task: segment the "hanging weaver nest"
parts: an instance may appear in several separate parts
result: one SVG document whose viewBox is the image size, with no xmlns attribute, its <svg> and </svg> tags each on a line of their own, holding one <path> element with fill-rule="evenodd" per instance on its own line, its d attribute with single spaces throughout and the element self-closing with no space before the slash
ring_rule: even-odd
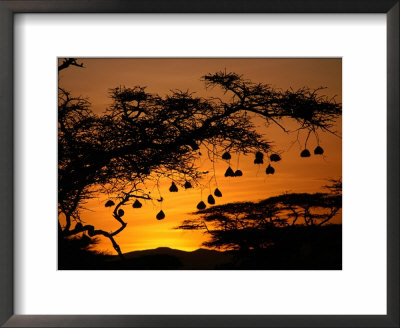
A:
<svg viewBox="0 0 400 328">
<path fill-rule="evenodd" d="M 230 160 L 231 158 L 231 156 L 229 152 L 225 152 L 222 156 L 222 159 L 226 160 Z"/>
<path fill-rule="evenodd" d="M 105 207 L 110 207 L 115 205 L 115 204 L 112 200 L 108 200 L 105 204 Z"/>
<path fill-rule="evenodd" d="M 323 148 L 319 146 L 317 146 L 314 150 L 314 154 L 317 155 L 322 155 L 324 152 Z"/>
<path fill-rule="evenodd" d="M 254 164 L 263 164 L 263 157 L 264 157 L 263 153 L 262 153 L 258 151 L 258 152 L 255 153 L 255 157 Z"/>
<path fill-rule="evenodd" d="M 281 159 L 280 155 L 276 154 L 272 154 L 271 156 L 270 154 L 270 160 L 273 162 L 277 162 L 281 160 Z"/>
<path fill-rule="evenodd" d="M 178 192 L 178 189 L 175 183 L 173 181 L 169 189 L 170 192 Z"/>
<path fill-rule="evenodd" d="M 159 220 L 161 220 L 165 218 L 165 212 L 164 214 L 163 210 L 160 210 L 158 214 L 156 215 L 156 219 Z"/>
<path fill-rule="evenodd" d="M 237 170 L 234 172 L 234 176 L 237 177 L 243 176 L 243 172 L 241 170 Z"/>
<path fill-rule="evenodd" d="M 202 210 L 206 208 L 206 204 L 202 201 L 200 201 L 197 205 L 197 209 Z"/>
<path fill-rule="evenodd" d="M 133 208 L 141 208 L 142 207 L 142 203 L 138 200 L 135 200 L 135 201 L 132 205 Z"/>
<path fill-rule="evenodd" d="M 235 176 L 234 172 L 231 167 L 228 167 L 228 168 L 225 173 L 224 176 L 227 177 L 233 177 Z"/>
<path fill-rule="evenodd" d="M 210 194 L 207 199 L 208 203 L 212 205 L 216 204 L 215 203 L 215 201 L 214 197 Z"/>
<path fill-rule="evenodd" d="M 90 225 L 88 225 L 86 226 L 88 230 L 87 231 L 87 232 L 90 237 L 94 236 L 94 226 Z"/>
<path fill-rule="evenodd" d="M 222 193 L 221 192 L 217 187 L 214 192 L 214 195 L 217 197 L 222 197 Z"/>
<path fill-rule="evenodd" d="M 266 173 L 267 175 L 272 174 L 276 173 L 275 172 L 275 170 L 271 165 L 267 165 L 269 166 L 266 168 Z"/>
<path fill-rule="evenodd" d="M 304 149 L 300 154 L 301 157 L 310 157 L 311 154 L 310 153 L 308 149 Z"/>
</svg>

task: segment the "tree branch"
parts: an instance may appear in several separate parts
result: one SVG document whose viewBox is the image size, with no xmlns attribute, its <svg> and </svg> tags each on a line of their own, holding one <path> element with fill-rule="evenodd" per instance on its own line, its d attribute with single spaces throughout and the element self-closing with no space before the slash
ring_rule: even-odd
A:
<svg viewBox="0 0 400 328">
<path fill-rule="evenodd" d="M 84 68 L 83 63 L 79 64 L 76 62 L 76 58 L 67 58 L 63 60 L 62 64 L 58 66 L 58 71 L 64 70 L 70 66 L 75 66 L 79 67 Z"/>
</svg>

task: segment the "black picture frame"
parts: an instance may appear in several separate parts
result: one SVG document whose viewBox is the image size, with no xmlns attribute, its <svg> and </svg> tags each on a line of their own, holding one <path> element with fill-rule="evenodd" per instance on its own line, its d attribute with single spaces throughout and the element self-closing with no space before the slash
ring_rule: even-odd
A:
<svg viewBox="0 0 400 328">
<path fill-rule="evenodd" d="M 399 7 L 399 0 L 205 0 L 199 1 L 177 0 L 96 0 L 89 1 L 65 0 L 40 0 L 36 1 L 0 0 L 0 169 L 0 324 L 6 327 L 399 327 L 399 170 Z M 384 13 L 387 17 L 387 315 L 240 315 L 236 316 L 226 315 L 125 315 L 121 316 L 57 315 L 14 315 L 13 299 L 13 186 L 14 182 L 13 143 L 13 42 L 13 22 L 15 13 L 123 13 L 129 13 Z"/>
</svg>

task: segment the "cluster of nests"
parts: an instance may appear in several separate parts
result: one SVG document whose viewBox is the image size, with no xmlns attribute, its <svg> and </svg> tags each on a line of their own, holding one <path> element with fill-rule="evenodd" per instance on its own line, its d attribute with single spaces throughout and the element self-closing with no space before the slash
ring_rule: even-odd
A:
<svg viewBox="0 0 400 328">
<path fill-rule="evenodd" d="M 222 197 L 222 193 L 221 192 L 217 187 L 214 191 L 214 196 L 211 194 L 207 197 L 207 201 L 210 205 L 214 205 L 215 203 L 215 198 L 213 197 L 215 196 L 218 197 Z M 206 205 L 204 201 L 200 201 L 197 205 L 197 209 L 202 210 L 206 208 Z"/>
<path fill-rule="evenodd" d="M 132 205 L 133 208 L 141 208 L 142 206 L 142 204 L 137 198 L 134 203 Z M 161 209 L 160 212 L 156 215 L 156 219 L 161 220 L 165 218 L 165 214 Z M 112 200 L 108 200 L 105 204 L 105 207 L 111 207 L 115 205 L 115 204 Z M 123 209 L 119 209 L 117 213 L 119 217 L 122 217 L 125 213 Z M 178 190 L 175 184 L 173 182 L 174 187 L 173 189 L 174 191 L 176 187 L 176 191 Z M 171 185 L 170 189 L 171 191 L 171 187 L 172 187 Z"/>
<path fill-rule="evenodd" d="M 214 196 L 211 193 L 207 198 L 207 202 L 213 206 L 216 202 L 214 197 L 222 197 L 222 193 L 217 187 L 214 191 Z M 156 218 L 157 220 L 161 220 L 165 218 L 165 214 L 162 209 L 157 213 Z M 175 183 L 176 182 L 172 182 L 170 187 L 169 190 L 171 192 L 178 192 L 178 188 Z M 142 204 L 137 198 L 134 203 L 132 205 L 133 208 L 142 208 Z M 197 204 L 197 209 L 201 210 L 206 208 L 206 206 L 205 202 L 201 201 Z M 115 204 L 112 200 L 108 200 L 105 204 L 105 207 L 111 207 L 115 205 Z M 187 189 L 192 188 L 192 187 L 191 183 L 187 181 L 184 185 L 185 189 Z M 123 209 L 119 209 L 117 213 L 121 218 L 124 214 L 124 210 Z"/>
<path fill-rule="evenodd" d="M 225 173 L 224 177 L 239 177 L 243 175 L 242 171 L 240 170 L 233 171 L 231 167 L 229 166 Z M 264 154 L 259 151 L 255 153 L 254 165 L 255 164 L 263 164 L 264 162 Z M 269 158 L 271 162 L 277 162 L 281 160 L 281 159 L 280 155 L 276 154 L 270 154 Z M 266 169 L 266 174 L 270 175 L 275 173 L 275 170 L 270 163 Z M 231 155 L 227 152 L 226 152 L 222 155 L 222 159 L 228 160 L 231 159 Z"/>
<path fill-rule="evenodd" d="M 318 145 L 314 150 L 314 154 L 317 155 L 322 155 L 324 152 L 323 148 Z M 300 156 L 303 157 L 310 157 L 311 155 L 310 151 L 307 149 L 305 149 L 301 151 Z"/>
<path fill-rule="evenodd" d="M 222 193 L 221 192 L 217 187 L 214 192 L 214 196 L 212 194 L 210 194 L 207 198 L 207 202 L 212 205 L 216 204 L 215 203 L 215 199 L 214 197 L 215 196 L 218 197 L 222 197 Z M 169 191 L 172 192 L 178 192 L 178 188 L 175 183 L 176 182 L 172 182 L 170 188 L 169 186 Z M 207 208 L 205 202 L 201 201 L 197 204 L 197 208 L 200 210 Z M 193 187 L 189 181 L 186 181 L 183 188 L 188 189 Z"/>
<path fill-rule="evenodd" d="M 235 171 L 229 166 L 224 175 L 226 177 L 239 177 L 243 175 L 243 172 L 239 169 Z M 221 192 L 217 187 L 214 191 L 214 197 L 211 193 L 207 198 L 207 202 L 211 205 L 215 204 L 215 197 L 223 197 Z M 264 154 L 258 151 L 255 154 L 254 164 L 264 164 Z M 282 159 L 279 154 L 271 154 L 269 157 L 270 162 L 278 162 Z M 314 150 L 314 155 L 322 155 L 324 152 L 323 148 L 318 145 Z M 266 169 L 266 174 L 270 175 L 275 173 L 275 169 L 269 163 Z M 309 157 L 312 155 L 308 149 L 303 149 L 300 154 L 301 157 Z M 178 188 L 174 181 L 169 188 L 169 192 L 178 192 Z M 156 216 L 157 220 L 161 220 L 165 218 L 165 213 L 161 209 Z M 132 205 L 133 208 L 141 208 L 142 204 L 137 198 Z M 207 206 L 204 201 L 200 201 L 197 205 L 197 209 L 202 210 Z M 222 155 L 222 159 L 226 160 L 230 160 L 231 156 L 229 152 L 226 152 Z M 112 200 L 108 200 L 105 204 L 105 207 L 110 207 L 116 205 Z M 188 189 L 192 188 L 192 184 L 187 180 L 184 184 L 184 188 Z M 124 214 L 124 209 L 119 209 L 117 213 L 121 218 Z"/>
</svg>

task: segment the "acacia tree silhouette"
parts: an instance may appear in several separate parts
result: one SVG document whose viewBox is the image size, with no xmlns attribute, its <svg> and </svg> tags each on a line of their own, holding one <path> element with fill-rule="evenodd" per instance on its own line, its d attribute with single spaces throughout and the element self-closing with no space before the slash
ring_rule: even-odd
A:
<svg viewBox="0 0 400 328">
<path fill-rule="evenodd" d="M 163 97 L 145 92 L 145 88 L 138 86 L 131 88 L 119 87 L 109 90 L 113 105 L 102 115 L 96 115 L 91 111 L 89 101 L 81 97 L 74 97 L 66 90 L 59 88 L 58 116 L 59 137 L 58 174 L 59 239 L 85 232 L 91 237 L 101 235 L 109 239 L 117 253 L 123 258 L 122 251 L 114 239 L 127 225 L 123 218 L 124 212 L 122 208 L 135 200 L 134 207 L 140 206 L 139 199 L 152 199 L 143 184 L 150 181 L 157 183 L 161 177 L 171 179 L 174 185 L 172 192 L 179 186 L 196 187 L 200 178 L 204 175 L 194 164 L 199 155 L 201 145 L 216 158 L 232 151 L 245 154 L 253 152 L 271 154 L 270 143 L 258 133 L 252 122 L 252 115 L 260 116 L 268 123 L 276 124 L 286 133 L 290 132 L 282 124 L 282 119 L 289 118 L 298 122 L 298 130 L 308 130 L 307 140 L 311 133 L 325 132 L 336 133 L 332 129 L 334 121 L 341 115 L 341 104 L 318 94 L 318 90 L 307 89 L 280 91 L 261 83 L 253 83 L 234 73 L 218 72 L 201 77 L 207 87 L 219 87 L 226 95 L 222 98 L 199 98 L 188 92 L 176 90 Z M 114 207 L 113 217 L 121 225 L 116 231 L 108 232 L 83 223 L 80 213 L 87 199 L 100 192 L 108 195 L 118 194 L 105 205 Z M 84 67 L 76 59 L 67 58 L 58 67 L 60 71 L 72 66 Z M 164 218 L 164 212 L 157 214 L 158 219 Z M 61 217 L 66 223 L 63 227 L 60 221 Z"/>
<path fill-rule="evenodd" d="M 298 225 L 313 226 L 322 226 L 332 219 L 342 207 L 341 180 L 331 180 L 331 185 L 326 186 L 330 191 L 326 193 L 287 193 L 269 198 L 256 203 L 252 202 L 241 202 L 219 205 L 193 213 L 197 218 L 185 220 L 175 229 L 190 230 L 202 230 L 210 235 L 210 240 L 204 242 L 203 246 L 227 250 L 245 250 L 265 248 L 275 243 L 281 236 L 282 228 Z"/>
</svg>

